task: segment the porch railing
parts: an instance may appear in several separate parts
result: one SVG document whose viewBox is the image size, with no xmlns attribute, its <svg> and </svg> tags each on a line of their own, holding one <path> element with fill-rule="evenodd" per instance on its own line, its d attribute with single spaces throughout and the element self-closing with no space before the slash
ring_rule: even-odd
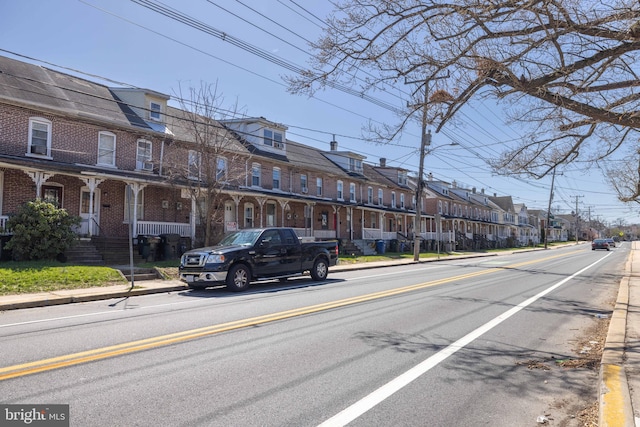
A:
<svg viewBox="0 0 640 427">
<path fill-rule="evenodd" d="M 447 232 L 442 232 L 440 236 L 441 241 L 448 242 L 454 242 L 455 240 L 455 236 L 453 231 L 445 231 Z M 422 239 L 427 240 L 437 240 L 438 238 L 438 233 L 434 232 L 422 232 L 421 235 Z"/>
<path fill-rule="evenodd" d="M 0 234 L 5 232 L 7 220 L 8 220 L 8 216 L 4 215 L 0 215 Z"/>
<path fill-rule="evenodd" d="M 148 235 L 157 236 L 161 234 L 178 234 L 182 237 L 191 237 L 191 229 L 189 223 L 153 222 L 155 221 L 137 221 L 136 235 Z"/>
<path fill-rule="evenodd" d="M 334 230 L 314 230 L 313 235 L 314 233 L 314 237 L 321 239 L 335 239 L 336 237 L 336 231 Z"/>
<path fill-rule="evenodd" d="M 368 240 L 375 240 L 379 239 L 386 240 L 391 240 L 399 238 L 397 232 L 390 232 L 375 228 L 363 228 L 363 239 Z"/>
</svg>

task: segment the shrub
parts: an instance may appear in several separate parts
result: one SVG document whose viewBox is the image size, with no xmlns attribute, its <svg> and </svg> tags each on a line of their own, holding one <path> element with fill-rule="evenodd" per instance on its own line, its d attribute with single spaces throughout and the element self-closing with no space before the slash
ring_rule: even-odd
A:
<svg viewBox="0 0 640 427">
<path fill-rule="evenodd" d="M 80 217 L 69 215 L 66 210 L 58 208 L 53 204 L 40 200 L 24 203 L 17 213 L 9 218 L 7 222 L 7 229 L 14 234 L 5 247 L 12 251 L 12 255 L 15 260 L 43 260 L 54 259 L 65 252 L 73 243 L 76 237 L 74 230 L 80 223 Z"/>
</svg>

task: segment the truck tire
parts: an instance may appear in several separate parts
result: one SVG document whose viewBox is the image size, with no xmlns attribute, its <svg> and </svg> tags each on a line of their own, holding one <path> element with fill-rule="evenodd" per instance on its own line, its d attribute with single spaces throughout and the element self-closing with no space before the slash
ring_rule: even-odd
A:
<svg viewBox="0 0 640 427">
<path fill-rule="evenodd" d="M 228 273 L 226 280 L 226 285 L 228 289 L 234 292 L 240 292 L 248 289 L 250 282 L 251 274 L 249 269 L 246 265 L 242 264 L 237 264 L 232 267 Z"/>
<path fill-rule="evenodd" d="M 323 258 L 318 258 L 314 263 L 313 267 L 310 272 L 313 280 L 318 281 L 322 281 L 326 279 L 328 274 L 328 265 L 327 261 Z"/>
</svg>

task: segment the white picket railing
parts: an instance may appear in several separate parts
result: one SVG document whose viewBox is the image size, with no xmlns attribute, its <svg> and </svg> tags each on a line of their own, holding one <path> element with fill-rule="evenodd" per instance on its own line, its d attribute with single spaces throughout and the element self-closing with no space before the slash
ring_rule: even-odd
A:
<svg viewBox="0 0 640 427">
<path fill-rule="evenodd" d="M 6 232 L 5 231 L 6 225 L 8 218 L 8 216 L 4 215 L 0 215 L 0 233 Z"/>
<path fill-rule="evenodd" d="M 191 229 L 189 223 L 156 222 L 154 221 L 137 221 L 136 235 L 148 235 L 157 236 L 161 234 L 178 234 L 182 237 L 191 237 Z"/>
</svg>

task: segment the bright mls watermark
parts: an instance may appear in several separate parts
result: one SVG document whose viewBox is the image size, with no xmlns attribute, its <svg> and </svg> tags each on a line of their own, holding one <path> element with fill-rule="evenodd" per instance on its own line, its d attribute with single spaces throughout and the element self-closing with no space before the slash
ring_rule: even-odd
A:
<svg viewBox="0 0 640 427">
<path fill-rule="evenodd" d="M 48 427 L 69 427 L 69 405 L 61 404 L 40 405 L 38 404 L 0 404 L 0 426 L 25 426 Z"/>
</svg>

